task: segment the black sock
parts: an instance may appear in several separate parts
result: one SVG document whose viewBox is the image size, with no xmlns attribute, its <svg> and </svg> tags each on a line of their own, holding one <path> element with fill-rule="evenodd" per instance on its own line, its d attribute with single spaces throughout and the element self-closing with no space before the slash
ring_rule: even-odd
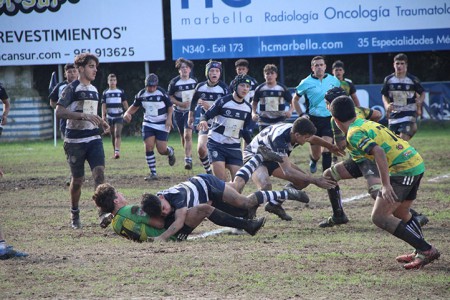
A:
<svg viewBox="0 0 450 300">
<path fill-rule="evenodd" d="M 400 221 L 393 235 L 397 237 L 402 240 L 403 240 L 416 249 L 420 251 L 426 251 L 430 249 L 431 249 L 431 245 L 429 244 L 416 232 L 408 228 L 406 224 L 402 221 Z"/>
<path fill-rule="evenodd" d="M 330 189 L 327 190 L 330 202 L 332 207 L 334 217 L 341 217 L 345 214 L 343 210 L 339 186 L 338 185 L 334 188 Z"/>
<path fill-rule="evenodd" d="M 331 153 L 329 152 L 323 152 L 322 155 L 322 170 L 324 171 L 329 168 L 331 167 L 332 159 Z"/>
<path fill-rule="evenodd" d="M 317 161 L 319 160 L 315 160 L 310 154 L 310 160 L 314 162 L 315 163 L 319 162 Z"/>
<path fill-rule="evenodd" d="M 216 209 L 214 209 L 214 210 L 208 218 L 211 221 L 217 225 L 235 228 L 242 229 L 246 229 L 249 222 L 250 221 L 239 218 L 234 217 L 220 210 Z"/>
</svg>

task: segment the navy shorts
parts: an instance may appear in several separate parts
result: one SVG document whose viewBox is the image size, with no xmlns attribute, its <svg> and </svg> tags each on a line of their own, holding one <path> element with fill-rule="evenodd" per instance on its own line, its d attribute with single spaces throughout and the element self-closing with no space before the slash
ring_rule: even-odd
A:
<svg viewBox="0 0 450 300">
<path fill-rule="evenodd" d="M 142 131 L 142 137 L 144 141 L 149 137 L 155 136 L 156 138 L 156 140 L 163 141 L 168 141 L 169 133 L 165 131 L 158 130 L 147 126 L 143 126 Z"/>
<path fill-rule="evenodd" d="M 209 159 L 211 162 L 222 161 L 226 163 L 224 164 L 230 165 L 243 166 L 243 161 L 242 152 L 240 148 L 228 148 L 223 145 L 210 140 L 208 140 L 207 145 Z"/>
<path fill-rule="evenodd" d="M 113 118 L 109 118 L 109 117 L 107 118 L 109 126 L 112 127 L 116 125 L 117 124 L 123 124 L 123 117 Z"/>
<path fill-rule="evenodd" d="M 180 134 L 184 134 L 184 129 L 188 129 L 189 128 L 188 123 L 189 111 L 180 111 L 174 110 L 173 113 L 173 118 L 174 122 L 176 125 Z"/>
<path fill-rule="evenodd" d="M 84 164 L 87 159 L 89 164 L 92 171 L 95 167 L 100 166 L 105 166 L 105 158 L 102 139 L 96 139 L 87 143 L 64 143 L 64 148 L 66 155 L 67 160 L 70 166 L 71 174 L 74 178 L 80 178 L 85 175 Z"/>
<path fill-rule="evenodd" d="M 415 122 L 404 122 L 400 123 L 394 124 L 389 124 L 389 129 L 395 133 L 395 134 L 400 135 L 400 133 L 406 134 L 407 135 L 411 137 L 414 136 L 415 132 Z"/>
<path fill-rule="evenodd" d="M 317 129 L 316 135 L 320 137 L 327 136 L 329 137 L 333 137 L 330 120 L 331 120 L 331 116 L 329 117 L 325 117 L 309 116 L 310 119 Z"/>
</svg>

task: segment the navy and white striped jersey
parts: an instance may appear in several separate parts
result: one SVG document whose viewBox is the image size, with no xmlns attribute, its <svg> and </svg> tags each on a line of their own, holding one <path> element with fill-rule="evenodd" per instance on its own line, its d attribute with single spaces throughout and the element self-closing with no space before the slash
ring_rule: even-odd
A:
<svg viewBox="0 0 450 300">
<path fill-rule="evenodd" d="M 211 108 L 205 113 L 204 118 L 206 120 L 214 119 L 208 134 L 208 138 L 220 144 L 235 148 L 240 148 L 241 138 L 244 132 L 244 128 L 248 127 L 251 121 L 251 106 L 247 101 L 238 102 L 234 100 L 233 95 L 226 95 L 215 102 Z"/>
<path fill-rule="evenodd" d="M 256 155 L 259 145 L 265 145 L 274 151 L 279 153 L 283 153 L 289 156 L 293 149 L 299 145 L 297 144 L 291 145 L 291 139 L 290 135 L 292 128 L 293 124 L 289 123 L 280 123 L 265 128 L 257 135 L 253 139 L 250 144 L 246 147 L 245 151 L 255 153 Z"/>
<path fill-rule="evenodd" d="M 119 118 L 123 117 L 123 106 L 122 102 L 128 101 L 127 100 L 124 91 L 121 89 L 116 88 L 115 90 L 108 89 L 103 92 L 102 99 L 102 104 L 104 103 L 106 104 L 107 112 L 107 117 L 111 119 Z"/>
<path fill-rule="evenodd" d="M 138 92 L 132 105 L 138 107 L 144 107 L 144 113 L 143 126 L 151 127 L 157 130 L 168 132 L 165 125 L 167 118 L 167 114 L 168 110 L 172 105 L 168 95 L 164 89 L 158 86 L 155 92 L 149 93 L 146 88 L 145 88 Z"/>
<path fill-rule="evenodd" d="M 425 91 L 418 78 L 408 73 L 404 78 L 395 77 L 395 72 L 385 78 L 381 93 L 383 95 L 389 98 L 390 102 L 395 106 L 389 117 L 388 124 L 396 124 L 404 122 L 415 122 L 417 109 L 416 102 L 416 93 L 421 94 Z"/>
<path fill-rule="evenodd" d="M 226 95 L 230 94 L 229 88 L 227 86 L 224 82 L 220 81 L 214 86 L 209 86 L 206 81 L 199 83 L 195 89 L 195 92 L 191 104 L 190 111 L 194 112 L 196 110 L 199 98 L 206 101 L 212 106 L 216 100 Z M 202 109 L 202 115 L 206 112 Z"/>
<path fill-rule="evenodd" d="M 190 78 L 186 80 L 182 79 L 181 80 L 181 76 L 177 76 L 170 81 L 168 88 L 168 96 L 174 96 L 175 99 L 180 102 L 191 102 L 195 92 L 195 88 L 197 84 L 197 80 L 193 78 Z M 190 108 L 181 108 L 175 105 L 174 104 L 174 109 L 178 111 L 188 111 Z"/>
<path fill-rule="evenodd" d="M 212 175 L 208 174 L 201 174 L 188 179 L 188 180 L 170 188 L 157 193 L 157 195 L 163 195 L 165 198 L 175 210 L 186 207 L 190 208 L 209 201 L 222 201 L 222 197 L 225 187 L 225 183 Z"/>
<path fill-rule="evenodd" d="M 66 86 L 62 92 L 61 96 L 56 105 L 60 105 L 73 112 L 78 112 L 87 114 L 98 115 L 98 107 L 100 100 L 98 90 L 91 84 L 85 85 L 78 80 L 75 80 Z M 69 119 L 66 122 L 65 142 L 72 143 L 86 143 L 96 139 L 100 139 L 99 130 L 98 126 L 89 121 Z"/>
<path fill-rule="evenodd" d="M 256 88 L 255 94 L 252 100 L 259 104 L 259 125 L 270 125 L 275 124 L 281 122 L 285 120 L 285 111 L 286 105 L 290 105 L 292 98 L 291 94 L 285 85 L 278 83 L 273 87 L 269 87 L 265 82 Z"/>
<path fill-rule="evenodd" d="M 67 80 L 63 80 L 65 81 L 58 83 L 52 91 L 49 96 L 49 100 L 54 101 L 52 102 L 57 102 L 61 95 L 63 90 L 68 84 Z"/>
</svg>

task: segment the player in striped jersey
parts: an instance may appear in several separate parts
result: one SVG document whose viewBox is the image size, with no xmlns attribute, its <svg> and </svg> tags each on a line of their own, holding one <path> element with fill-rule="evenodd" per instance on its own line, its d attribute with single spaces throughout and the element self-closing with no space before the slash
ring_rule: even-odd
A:
<svg viewBox="0 0 450 300">
<path fill-rule="evenodd" d="M 375 225 L 411 245 L 416 251 L 412 254 L 408 254 L 397 257 L 397 261 L 405 263 L 404 269 L 418 269 L 439 258 L 440 254 L 436 248 L 425 241 L 420 224 L 410 213 L 410 208 L 416 197 L 425 169 L 423 160 L 419 153 L 407 142 L 397 136 L 392 131 L 380 124 L 370 121 L 356 118 L 355 108 L 352 99 L 346 96 L 340 96 L 331 103 L 330 110 L 338 127 L 347 135 L 348 149 L 376 162 L 380 175 L 382 187 L 376 198 L 371 218 Z"/>
<path fill-rule="evenodd" d="M 192 127 L 188 126 L 189 111 L 193 95 L 197 84 L 197 80 L 189 76 L 194 65 L 192 61 L 182 58 L 178 58 L 174 66 L 178 69 L 179 75 L 171 80 L 168 87 L 168 93 L 172 102 L 174 105 L 173 117 L 178 129 L 183 147 L 185 151 L 185 169 L 190 170 L 192 169 Z"/>
<path fill-rule="evenodd" d="M 205 114 L 201 116 L 200 122 L 198 126 L 200 130 L 206 131 L 208 128 L 208 120 L 214 120 L 209 130 L 207 147 L 212 167 L 213 174 L 220 179 L 227 180 L 226 168 L 230 171 L 232 180 L 236 173 L 243 164 L 241 146 L 241 136 L 248 143 L 252 140 L 248 129 L 251 119 L 251 105 L 243 99 L 249 93 L 251 85 L 251 78 L 246 75 L 237 75 L 234 81 L 235 85 L 233 94 L 224 96 L 215 102 Z"/>
<path fill-rule="evenodd" d="M 124 110 L 128 110 L 128 103 L 125 94 L 123 90 L 117 87 L 117 79 L 116 75 L 112 73 L 108 75 L 108 82 L 109 88 L 103 92 L 102 99 L 102 118 L 109 123 L 111 130 L 112 143 L 114 152 L 113 159 L 119 159 L 120 157 L 121 135 L 123 127 L 123 114 Z"/>
<path fill-rule="evenodd" d="M 404 140 L 408 141 L 413 137 L 417 130 L 416 118 L 421 111 L 421 107 L 425 97 L 425 91 L 418 78 L 407 72 L 408 60 L 406 54 L 400 53 L 394 57 L 394 68 L 395 72 L 384 79 L 384 83 L 381 92 L 383 101 L 386 111 L 390 129 L 400 136 Z"/>
<path fill-rule="evenodd" d="M 145 82 L 146 87 L 138 92 L 133 103 L 124 114 L 124 121 L 130 122 L 133 114 L 137 112 L 141 106 L 144 110 L 144 114 L 142 128 L 142 134 L 145 150 L 145 156 L 150 172 L 149 176 L 144 178 L 146 180 L 158 180 L 156 169 L 156 160 L 154 152 L 155 144 L 159 154 L 168 156 L 169 165 L 173 166 L 176 160 L 173 147 L 167 146 L 168 137 L 172 126 L 172 118 L 173 108 L 168 95 L 164 89 L 158 86 L 158 76 L 152 72 L 146 77 Z"/>
<path fill-rule="evenodd" d="M 103 128 L 104 133 L 109 133 L 109 126 L 97 113 L 100 98 L 97 89 L 90 83 L 95 79 L 99 62 L 98 58 L 93 54 L 87 53 L 83 53 L 75 57 L 75 65 L 78 70 L 79 75 L 79 79 L 72 82 L 65 87 L 57 103 L 56 114 L 58 118 L 67 119 L 66 129 L 64 143 L 64 148 L 72 175 L 69 189 L 72 207 L 71 216 L 71 225 L 73 229 L 81 228 L 79 204 L 80 196 L 85 173 L 84 164 L 87 159 L 90 166 L 94 180 L 96 186 L 104 182 L 104 171 L 105 161 L 103 143 L 100 134 L 99 125 Z"/>
<path fill-rule="evenodd" d="M 205 71 L 206 81 L 200 83 L 196 86 L 194 95 L 191 103 L 188 121 L 188 125 L 192 127 L 194 123 L 195 113 L 198 106 L 202 107 L 200 115 L 204 115 L 207 110 L 213 105 L 216 100 L 230 93 L 230 92 L 226 84 L 220 80 L 222 70 L 222 66 L 221 62 L 211 60 L 207 63 Z M 212 174 L 209 157 L 208 156 L 207 144 L 208 138 L 208 129 L 204 130 L 200 130 L 198 134 L 198 140 L 197 149 L 200 160 L 207 174 Z M 208 123 L 211 125 L 212 121 Z"/>
</svg>

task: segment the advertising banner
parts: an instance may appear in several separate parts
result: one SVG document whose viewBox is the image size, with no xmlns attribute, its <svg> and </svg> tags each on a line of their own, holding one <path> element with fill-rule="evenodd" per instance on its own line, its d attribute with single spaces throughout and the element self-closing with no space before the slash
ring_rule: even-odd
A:
<svg viewBox="0 0 450 300">
<path fill-rule="evenodd" d="M 113 0 L 76 0 L 12 1 L 0 0 L 0 66 L 64 64 L 72 61 L 77 54 L 84 52 L 96 53 L 101 62 L 120 62 L 165 60 L 162 0 L 135 0 L 131 1 Z"/>
<path fill-rule="evenodd" d="M 346 0 L 306 1 L 278 0 L 274 1 L 260 0 L 171 0 L 171 8 L 173 60 L 181 56 L 192 59 L 255 57 L 368 53 L 411 51 L 450 50 L 450 0 L 406 0 L 350 1 Z"/>
</svg>

